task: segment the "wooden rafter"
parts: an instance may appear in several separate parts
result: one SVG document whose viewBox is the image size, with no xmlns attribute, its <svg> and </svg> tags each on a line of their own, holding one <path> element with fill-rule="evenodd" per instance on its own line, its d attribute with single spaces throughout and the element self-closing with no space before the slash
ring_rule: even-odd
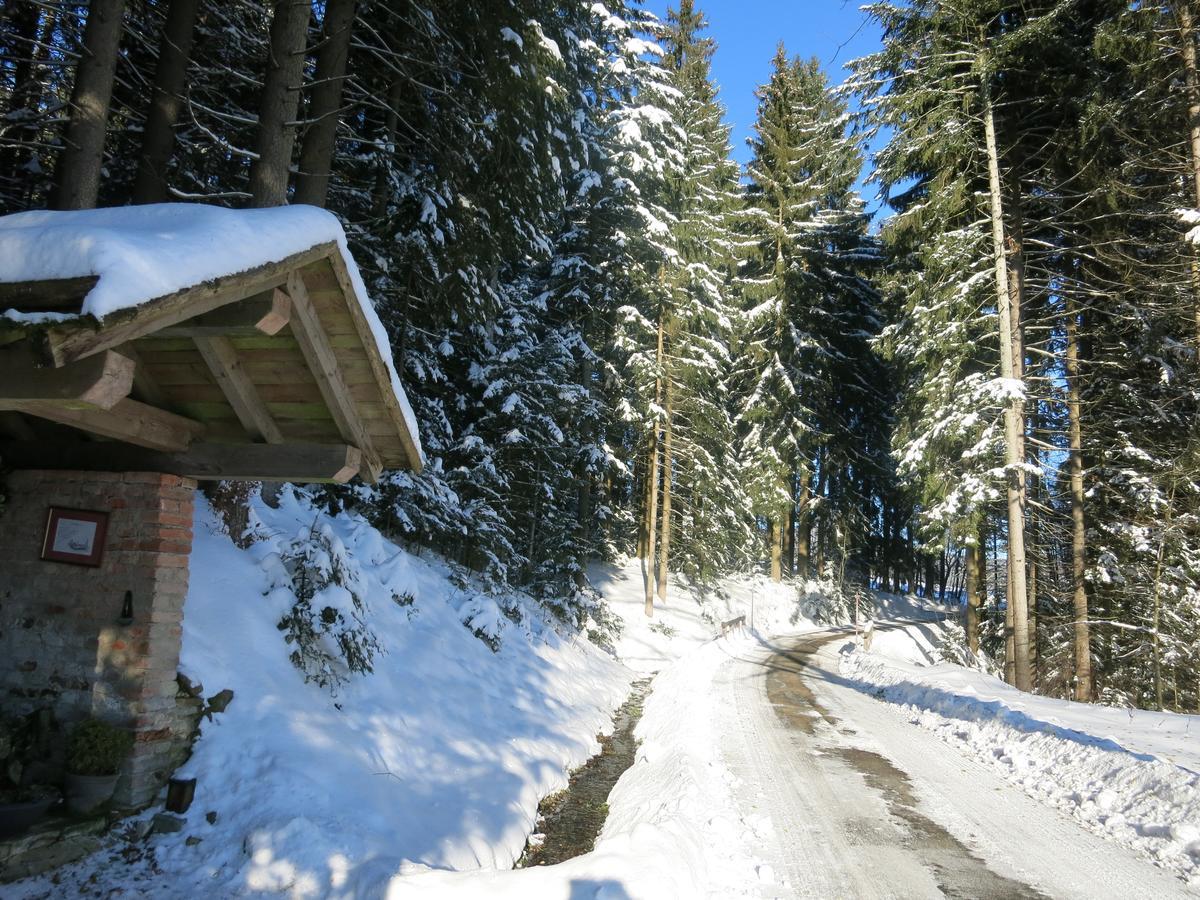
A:
<svg viewBox="0 0 1200 900">
<path fill-rule="evenodd" d="M 16 309 L 24 311 L 78 313 L 84 298 L 97 283 L 99 277 L 93 275 L 82 277 L 50 280 L 0 283 L 0 309 Z"/>
<path fill-rule="evenodd" d="M 115 352 L 119 353 L 133 361 L 135 365 L 134 374 L 134 388 L 135 398 L 156 407 L 167 408 L 169 403 L 164 390 L 150 374 L 146 365 L 137 351 L 132 344 L 126 343 L 117 348 Z"/>
<path fill-rule="evenodd" d="M 393 426 L 399 434 L 412 471 L 418 473 L 422 470 L 423 462 L 408 421 L 393 390 L 382 388 L 391 384 L 391 375 L 385 362 L 380 355 L 373 332 L 361 305 L 367 299 L 359 297 L 341 252 L 330 254 L 329 261 L 339 285 L 347 299 L 347 307 L 376 380 L 381 386 L 384 407 Z"/>
<path fill-rule="evenodd" d="M 202 423 L 129 399 L 122 399 L 107 410 L 96 407 L 73 408 L 56 403 L 43 401 L 32 401 L 11 407 L 22 412 L 107 437 L 155 450 L 181 451 L 205 432 Z"/>
<path fill-rule="evenodd" d="M 289 277 L 287 289 L 292 301 L 292 331 L 340 433 L 346 442 L 359 448 L 363 454 L 361 474 L 365 481 L 375 484 L 382 470 L 382 466 L 350 391 L 343 378 L 336 357 L 309 296 L 300 272 L 296 271 Z"/>
<path fill-rule="evenodd" d="M 53 325 L 45 329 L 44 341 L 47 352 L 54 365 L 61 366 L 200 316 L 247 297 L 274 289 L 286 281 L 289 272 L 336 252 L 336 244 L 324 243 L 276 262 L 266 264 L 244 272 L 215 279 L 107 316 L 102 323 L 84 319 Z"/>
<path fill-rule="evenodd" d="M 284 438 L 250 378 L 246 374 L 238 358 L 237 352 L 228 338 L 219 336 L 196 336 L 194 340 L 209 369 L 241 423 L 254 440 L 274 444 L 284 443 Z"/>
<path fill-rule="evenodd" d="M 203 480 L 247 480 L 345 483 L 358 473 L 361 465 L 361 452 L 352 446 L 300 443 L 283 445 L 194 443 L 180 452 L 164 452 L 116 443 L 44 443 L 20 440 L 0 443 L 0 456 L 6 464 L 21 468 L 75 469 L 89 471 L 145 471 L 162 472 Z"/>
<path fill-rule="evenodd" d="M 37 355 L 27 340 L 0 349 L 0 408 L 15 409 L 30 401 L 108 409 L 129 395 L 133 385 L 135 364 L 129 359 L 114 352 L 108 351 L 60 368 L 38 366 Z"/>
</svg>

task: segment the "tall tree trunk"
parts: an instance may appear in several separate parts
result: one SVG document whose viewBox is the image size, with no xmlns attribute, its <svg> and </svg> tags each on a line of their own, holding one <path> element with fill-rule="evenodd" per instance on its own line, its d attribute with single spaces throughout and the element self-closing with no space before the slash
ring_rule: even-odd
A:
<svg viewBox="0 0 1200 900">
<path fill-rule="evenodd" d="M 656 362 L 658 370 L 655 392 L 655 414 L 650 437 L 650 450 L 649 454 L 646 509 L 647 555 L 643 563 L 645 610 L 647 616 L 653 616 L 653 608 L 656 555 L 655 551 L 657 518 L 659 467 L 659 448 L 657 411 L 662 405 L 665 313 L 660 311 L 657 334 Z"/>
<path fill-rule="evenodd" d="M 56 183 L 52 205 L 61 210 L 94 208 L 98 199 L 108 115 L 113 89 L 119 46 L 123 28 L 124 0 L 92 0 L 88 10 L 81 57 L 77 67 L 70 105 L 70 113 L 56 173 Z"/>
<path fill-rule="evenodd" d="M 290 167 L 295 140 L 297 115 L 305 57 L 307 30 L 311 13 L 311 0 L 275 0 L 270 35 L 270 44 L 263 87 L 261 93 L 256 146 L 258 157 L 251 166 L 250 175 L 251 207 L 279 206 L 286 203 Z"/>
<path fill-rule="evenodd" d="M 322 207 L 326 205 L 336 143 L 336 135 L 344 88 L 351 36 L 356 10 L 356 0 L 327 0 L 322 27 L 322 43 L 318 52 L 307 117 L 310 121 L 303 138 L 294 201 Z"/>
<path fill-rule="evenodd" d="M 783 543 L 783 565 L 785 574 L 791 577 L 795 577 L 795 561 L 797 516 L 796 503 L 797 477 L 794 471 L 788 477 L 788 488 L 789 502 L 784 524 Z"/>
<path fill-rule="evenodd" d="M 577 536 L 582 555 L 581 566 L 591 556 L 594 481 L 587 458 L 580 460 L 577 475 L 578 480 L 577 497 Z M 592 388 L 593 369 L 591 356 L 585 353 L 580 363 L 580 382 L 589 393 Z"/>
<path fill-rule="evenodd" d="M 666 602 L 668 589 L 671 516 L 673 463 L 673 387 L 670 377 L 666 377 L 665 390 L 665 419 L 663 427 L 662 504 L 657 579 L 657 594 L 660 601 Z"/>
<path fill-rule="evenodd" d="M 768 519 L 768 540 L 770 548 L 770 577 L 773 582 L 778 583 L 782 581 L 782 528 L 781 524 L 782 516 L 778 514 Z"/>
<path fill-rule="evenodd" d="M 965 587 L 967 595 L 966 621 L 967 643 L 969 651 L 973 654 L 979 654 L 980 612 L 982 601 L 982 550 L 978 537 L 973 537 L 966 547 L 965 554 Z"/>
<path fill-rule="evenodd" d="M 811 491 L 809 474 L 802 470 L 797 519 L 795 546 L 795 553 L 796 559 L 795 574 L 802 579 L 807 579 L 811 576 L 810 565 L 810 515 Z"/>
<path fill-rule="evenodd" d="M 1009 610 L 1012 616 L 1014 683 L 1019 690 L 1030 691 L 1032 684 L 1029 649 L 1024 521 L 1025 502 L 1021 467 L 1024 463 L 1022 398 L 1013 391 L 1006 403 L 1004 411 L 1008 525 Z M 1023 384 L 1017 384 L 1014 372 L 1016 336 L 1013 332 L 1013 313 L 1008 281 L 1001 181 L 990 84 L 990 69 L 985 60 L 981 82 L 986 151 L 988 163 L 992 233 L 1000 336 L 1000 360 L 1002 377 L 1011 387 L 1023 389 Z"/>
<path fill-rule="evenodd" d="M 1198 74 L 1195 26 L 1191 5 L 1194 0 L 1175 0 L 1174 7 L 1180 34 L 1181 57 L 1183 62 L 1187 99 L 1189 149 L 1193 187 L 1196 208 L 1200 210 L 1200 74 Z M 1192 272 L 1194 301 L 1194 317 L 1197 340 L 1200 344 L 1200 248 L 1192 245 Z"/>
<path fill-rule="evenodd" d="M 402 96 L 404 82 L 397 76 L 389 85 L 387 107 L 384 119 L 383 144 L 379 151 L 380 163 L 377 167 L 375 181 L 372 192 L 372 215 L 376 218 L 383 218 L 387 213 L 388 203 L 391 193 L 388 162 L 394 157 L 396 139 L 399 126 L 399 107 Z"/>
<path fill-rule="evenodd" d="M 200 0 L 170 0 L 163 32 L 159 42 L 158 57 L 152 97 L 145 124 L 141 153 L 132 198 L 134 204 L 163 202 L 168 196 L 166 173 L 175 144 L 175 127 L 178 123 L 182 95 L 185 87 Z"/>
<path fill-rule="evenodd" d="M 1085 502 L 1082 450 L 1080 362 L 1077 323 L 1077 312 L 1073 298 L 1068 291 L 1065 319 L 1066 341 L 1066 377 L 1068 390 L 1069 446 L 1069 472 L 1072 531 L 1071 554 L 1071 573 L 1074 620 L 1074 700 L 1081 702 L 1090 702 L 1092 698 L 1092 682 L 1089 616 L 1089 606 L 1086 588 L 1086 545 Z"/>
</svg>

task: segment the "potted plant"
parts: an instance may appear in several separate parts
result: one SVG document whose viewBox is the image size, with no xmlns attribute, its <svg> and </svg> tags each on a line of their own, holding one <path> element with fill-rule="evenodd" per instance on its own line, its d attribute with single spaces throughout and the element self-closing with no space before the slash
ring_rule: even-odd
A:
<svg viewBox="0 0 1200 900">
<path fill-rule="evenodd" d="M 88 718 L 74 727 L 69 735 L 67 744 L 66 775 L 64 784 L 67 808 L 73 813 L 85 815 L 112 798 L 120 767 L 132 748 L 133 738 L 129 732 L 94 718 Z"/>
<path fill-rule="evenodd" d="M 58 798 L 57 790 L 38 783 L 38 773 L 45 774 L 39 759 L 45 756 L 46 733 L 52 726 L 52 717 L 47 709 L 24 717 L 0 718 L 0 839 L 17 836 L 42 819 Z"/>
</svg>

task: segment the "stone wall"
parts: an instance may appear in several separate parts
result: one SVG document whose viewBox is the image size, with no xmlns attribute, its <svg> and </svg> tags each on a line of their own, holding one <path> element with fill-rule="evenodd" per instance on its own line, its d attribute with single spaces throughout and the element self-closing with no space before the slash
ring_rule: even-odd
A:
<svg viewBox="0 0 1200 900">
<path fill-rule="evenodd" d="M 91 714 L 133 730 L 135 747 L 118 784 L 115 802 L 123 806 L 141 805 L 152 799 L 179 758 L 179 724 L 176 699 L 183 605 L 186 594 L 192 536 L 194 481 L 155 473 L 109 473 L 25 470 L 6 475 L 8 504 L 0 516 L 0 711 L 21 714 L 48 705 L 64 725 Z M 100 567 L 93 568 L 39 559 L 50 505 L 109 513 L 105 550 Z M 127 590 L 132 592 L 133 623 L 118 622 Z"/>
</svg>

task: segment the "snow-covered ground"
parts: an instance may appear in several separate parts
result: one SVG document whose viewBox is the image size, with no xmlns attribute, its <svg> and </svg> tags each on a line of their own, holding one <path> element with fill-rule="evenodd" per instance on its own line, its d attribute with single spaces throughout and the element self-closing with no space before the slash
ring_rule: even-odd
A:
<svg viewBox="0 0 1200 900">
<path fill-rule="evenodd" d="M 115 892 L 159 898 L 257 896 L 311 897 L 724 898 L 774 896 L 785 888 L 763 850 L 777 832 L 745 796 L 753 780 L 744 766 L 731 773 L 728 731 L 744 718 L 766 729 L 771 710 L 750 711 L 744 672 L 753 672 L 773 636 L 815 631 L 831 609 L 817 585 L 778 586 L 759 576 L 730 579 L 708 592 L 677 582 L 651 619 L 643 614 L 642 573 L 635 559 L 590 572 L 622 626 L 613 657 L 582 637 L 560 634 L 520 596 L 492 599 L 462 584 L 442 561 L 405 552 L 354 516 L 329 517 L 290 493 L 277 511 L 255 501 L 260 542 L 238 550 L 200 502 L 181 668 L 210 695 L 226 687 L 236 691 L 231 707 L 208 723 L 183 774 L 198 777 L 197 795 L 181 832 L 128 841 L 122 828 L 101 853 L 56 873 L 3 888 L 5 897 L 23 898 Z M 848 637 L 840 665 L 844 709 L 906 753 L 916 726 L 925 728 L 1107 839 L 1139 849 L 1178 875 L 1195 878 L 1200 852 L 1197 742 L 1189 735 L 1196 718 L 1095 708 L 1020 695 L 989 676 L 941 662 L 945 609 L 913 598 L 880 597 L 875 617 L 914 622 L 899 630 L 873 629 L 868 652 Z M 321 598 L 371 625 L 381 649 L 371 675 L 349 675 L 335 694 L 303 680 L 276 625 L 295 601 L 283 560 L 295 540 L 315 534 L 325 543 L 326 565 L 352 570 L 367 610 L 356 610 L 339 588 Z M 558 866 L 511 870 L 535 824 L 539 799 L 566 785 L 568 771 L 593 754 L 634 677 L 655 675 L 639 727 L 637 757 L 609 796 L 609 815 L 593 851 Z M 755 625 L 718 637 L 721 624 L 741 616 Z M 740 720 L 729 703 L 741 696 Z"/>
<path fill-rule="evenodd" d="M 1200 716 L 1094 706 L 1024 694 L 989 674 L 938 661 L 936 624 L 874 633 L 870 652 L 847 643 L 838 666 L 843 677 L 889 703 L 907 722 L 930 731 L 956 749 L 983 762 L 1031 796 L 1070 815 L 1084 828 L 1134 850 L 1200 887 Z"/>
<path fill-rule="evenodd" d="M 254 501 L 261 540 L 246 551 L 236 548 L 202 500 L 198 506 L 181 669 L 209 695 L 228 687 L 236 693 L 228 710 L 205 723 L 194 755 L 180 774 L 198 778 L 196 797 L 182 830 L 130 843 L 118 834 L 101 853 L 50 875 L 5 887 L 5 897 L 44 897 L 97 889 L 158 898 L 230 896 L 346 897 L 479 895 L 480 890 L 526 896 L 735 897 L 754 871 L 711 730 L 720 712 L 712 708 L 707 684 L 745 632 L 714 641 L 720 622 L 751 612 L 772 626 L 807 627 L 797 595 L 756 577 L 732 580 L 720 596 L 677 587 L 652 620 L 644 616 L 638 563 L 596 568 L 593 575 L 623 625 L 615 659 L 581 637 L 559 634 L 521 597 L 508 598 L 509 615 L 481 593 L 455 586 L 446 564 L 407 553 L 354 516 L 329 517 L 289 493 L 277 511 Z M 380 651 L 370 675 L 348 677 L 335 695 L 303 680 L 276 625 L 294 601 L 281 560 L 292 541 L 313 532 L 324 536 L 332 562 L 354 571 Z M 611 795 L 609 819 L 595 851 L 562 866 L 508 873 L 534 828 L 539 798 L 565 786 L 568 772 L 594 753 L 633 677 L 659 671 L 637 734 L 642 743 L 636 762 Z M 320 599 L 354 615 L 346 595 L 335 588 Z M 496 653 L 473 630 L 500 642 Z"/>
</svg>

